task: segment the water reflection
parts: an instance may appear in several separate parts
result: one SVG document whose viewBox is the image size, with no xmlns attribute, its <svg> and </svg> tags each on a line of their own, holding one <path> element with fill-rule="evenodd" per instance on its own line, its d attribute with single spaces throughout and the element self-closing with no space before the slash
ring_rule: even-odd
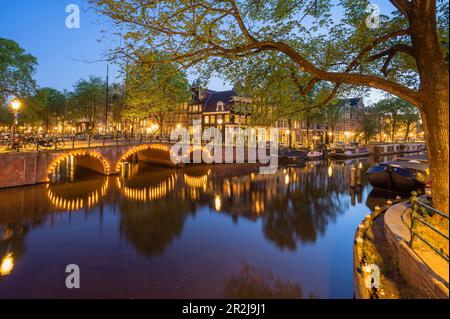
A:
<svg viewBox="0 0 450 319">
<path fill-rule="evenodd" d="M 302 298 L 302 290 L 298 283 L 284 280 L 276 276 L 270 271 L 257 269 L 257 268 L 246 263 L 243 263 L 238 275 L 233 276 L 225 283 L 225 297 L 233 299 L 298 299 Z"/>
<path fill-rule="evenodd" d="M 142 163 L 126 165 L 127 174 L 107 178 L 78 171 L 69 174 L 68 178 L 54 177 L 59 183 L 6 190 L 0 190 L 0 253 L 5 281 L 0 278 L 0 296 L 66 296 L 55 280 L 48 289 L 28 291 L 26 279 L 32 273 L 51 281 L 56 267 L 76 261 L 88 268 L 89 276 L 86 285 L 93 285 L 91 290 L 79 291 L 80 297 L 211 297 L 251 298 L 263 296 L 273 298 L 330 297 L 352 297 L 351 251 L 354 229 L 368 210 L 363 203 L 368 193 L 366 180 L 361 188 L 350 190 L 350 166 L 360 164 L 365 171 L 371 163 L 367 159 L 338 162 L 312 162 L 303 167 L 280 168 L 274 175 L 260 175 L 258 167 L 250 165 L 193 166 L 182 169 L 168 169 Z M 134 282 L 117 292 L 107 283 L 98 284 L 98 277 L 110 276 L 122 282 Z M 37 271 L 33 264 L 37 260 L 45 260 L 50 267 Z M 73 174 L 76 182 L 70 182 Z"/>
</svg>

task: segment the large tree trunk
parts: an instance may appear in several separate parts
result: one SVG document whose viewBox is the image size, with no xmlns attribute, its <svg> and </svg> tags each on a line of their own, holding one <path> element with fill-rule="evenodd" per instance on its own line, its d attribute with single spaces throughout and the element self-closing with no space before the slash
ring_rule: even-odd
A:
<svg viewBox="0 0 450 319">
<path fill-rule="evenodd" d="M 433 206 L 437 209 L 448 214 L 449 210 L 449 100 L 448 91 L 441 95 L 439 100 L 428 101 L 424 106 L 424 111 L 422 115 L 430 169 L 432 184 Z"/>
<path fill-rule="evenodd" d="M 421 105 L 418 105 L 422 117 L 431 175 L 433 199 L 433 206 L 437 209 L 448 214 L 449 210 L 449 92 L 449 71 L 442 52 L 438 35 L 436 29 L 436 1 L 421 1 L 414 4 L 410 13 L 410 26 L 412 43 L 415 51 L 417 66 L 420 78 L 420 95 Z"/>
</svg>

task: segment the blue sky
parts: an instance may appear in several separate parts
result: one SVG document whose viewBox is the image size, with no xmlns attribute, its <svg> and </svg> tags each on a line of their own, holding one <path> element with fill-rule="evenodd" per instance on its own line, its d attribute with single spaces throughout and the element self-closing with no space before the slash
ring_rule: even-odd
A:
<svg viewBox="0 0 450 319">
<path fill-rule="evenodd" d="M 102 26 L 97 15 L 91 10 L 84 11 L 89 7 L 87 0 L 0 0 L 0 37 L 14 40 L 29 53 L 37 57 L 39 65 L 35 77 L 39 86 L 50 86 L 61 90 L 66 89 L 70 90 L 79 79 L 93 75 L 105 77 L 106 73 L 106 62 L 87 63 L 94 61 L 101 60 L 108 44 L 103 41 L 98 42 L 102 37 Z M 81 11 L 81 29 L 68 29 L 65 25 L 67 14 L 65 10 L 66 6 L 71 3 L 80 5 Z M 212 79 L 209 88 L 217 90 L 229 88 L 219 79 Z M 392 9 L 387 0 L 372 1 L 380 5 L 382 13 L 389 13 Z M 118 76 L 117 66 L 111 65 L 110 70 L 112 81 Z M 191 76 L 191 80 L 195 77 Z"/>
</svg>

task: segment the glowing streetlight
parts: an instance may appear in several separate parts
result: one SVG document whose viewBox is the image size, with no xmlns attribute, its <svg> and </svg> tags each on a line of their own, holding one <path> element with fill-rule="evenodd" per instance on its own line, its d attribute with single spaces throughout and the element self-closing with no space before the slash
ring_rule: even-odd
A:
<svg viewBox="0 0 450 319">
<path fill-rule="evenodd" d="M 20 100 L 16 99 L 15 99 L 11 101 L 11 108 L 14 115 L 13 130 L 12 139 L 14 144 L 16 131 L 18 125 L 19 111 L 21 107 L 21 103 Z M 19 150 L 19 146 L 17 146 L 17 150 Z"/>
<path fill-rule="evenodd" d="M 16 99 L 11 102 L 11 107 L 13 111 L 14 112 L 18 112 L 21 107 L 21 102 L 18 100 Z"/>
</svg>

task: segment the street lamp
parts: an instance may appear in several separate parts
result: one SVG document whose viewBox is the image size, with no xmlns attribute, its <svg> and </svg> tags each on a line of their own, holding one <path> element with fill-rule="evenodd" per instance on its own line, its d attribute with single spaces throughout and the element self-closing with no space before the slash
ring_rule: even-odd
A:
<svg viewBox="0 0 450 319">
<path fill-rule="evenodd" d="M 17 99 L 15 99 L 11 101 L 11 108 L 14 115 L 13 127 L 13 131 L 12 138 L 14 144 L 16 129 L 17 125 L 18 127 L 18 123 L 19 111 L 21 106 L 21 102 Z"/>
</svg>

